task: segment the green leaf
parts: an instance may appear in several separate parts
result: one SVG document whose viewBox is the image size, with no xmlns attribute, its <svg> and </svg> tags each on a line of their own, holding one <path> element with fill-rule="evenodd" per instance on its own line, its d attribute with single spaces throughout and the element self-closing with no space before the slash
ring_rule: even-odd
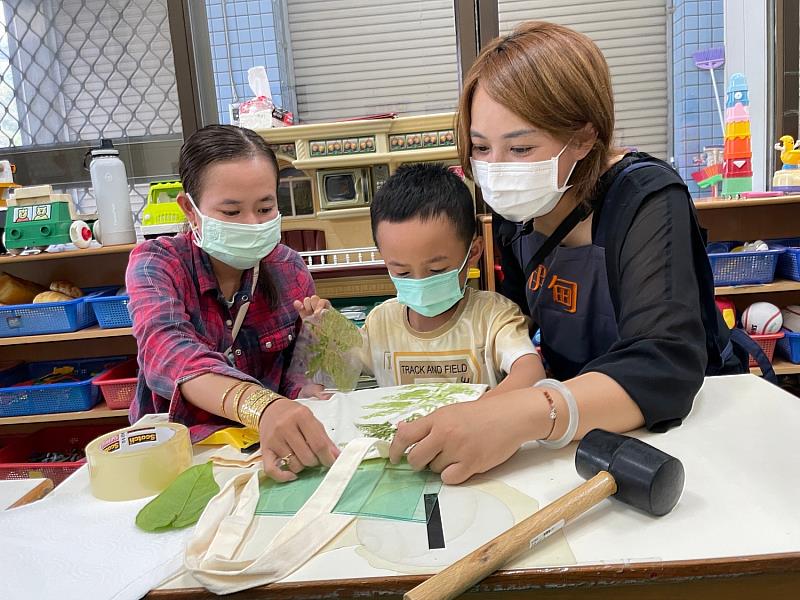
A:
<svg viewBox="0 0 800 600">
<path fill-rule="evenodd" d="M 220 489 L 213 476 L 212 462 L 191 467 L 183 472 L 173 481 L 171 485 L 141 509 L 136 518 L 136 523 L 139 528 L 147 531 L 158 532 L 173 529 L 179 529 L 196 523 L 200 515 L 212 497 L 216 495 Z"/>
<path fill-rule="evenodd" d="M 355 324 L 335 310 L 327 310 L 320 315 L 317 322 L 307 321 L 313 340 L 308 348 L 309 358 L 307 376 L 312 377 L 321 372 L 328 375 L 337 389 L 344 391 L 350 391 L 355 388 L 361 371 L 359 362 L 354 362 L 353 357 L 348 355 L 350 351 L 361 346 L 362 342 L 361 333 Z"/>
</svg>

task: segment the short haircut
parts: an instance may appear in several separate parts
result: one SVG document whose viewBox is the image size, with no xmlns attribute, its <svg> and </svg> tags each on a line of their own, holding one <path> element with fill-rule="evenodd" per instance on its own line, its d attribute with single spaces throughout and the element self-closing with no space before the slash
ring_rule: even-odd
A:
<svg viewBox="0 0 800 600">
<path fill-rule="evenodd" d="M 586 35 L 558 24 L 541 21 L 527 21 L 521 23 L 511 32 L 490 42 L 472 64 L 463 82 L 457 115 L 457 151 L 466 176 L 474 178 L 469 160 L 472 155 L 471 126 L 473 100 L 478 86 L 492 99 L 534 127 L 548 133 L 565 145 L 572 139 L 578 140 L 587 123 L 591 123 L 597 136 L 593 146 L 587 155 L 578 162 L 569 180 L 576 198 L 585 202 L 591 198 L 600 177 L 606 171 L 609 157 L 618 151 L 612 146 L 615 115 L 610 73 L 606 60 L 597 45 Z"/>
<path fill-rule="evenodd" d="M 476 234 L 476 221 L 473 199 L 469 189 L 459 176 L 440 163 L 414 163 L 400 166 L 375 195 L 371 207 L 371 224 L 373 237 L 377 245 L 377 230 L 380 223 L 384 222 L 397 223 L 415 219 L 426 221 L 438 218 L 447 218 L 453 225 L 457 235 L 468 247 Z"/>
</svg>

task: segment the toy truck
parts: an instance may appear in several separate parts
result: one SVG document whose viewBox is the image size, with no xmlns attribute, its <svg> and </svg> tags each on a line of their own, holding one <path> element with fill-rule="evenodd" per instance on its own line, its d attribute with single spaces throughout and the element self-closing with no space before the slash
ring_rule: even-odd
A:
<svg viewBox="0 0 800 600">
<path fill-rule="evenodd" d="M 178 233 L 186 227 L 187 220 L 177 201 L 178 194 L 183 190 L 181 181 L 177 180 L 157 181 L 150 183 L 146 204 L 142 211 L 141 230 L 146 240 L 163 235 L 170 235 Z"/>
<path fill-rule="evenodd" d="M 50 185 L 15 188 L 13 195 L 8 199 L 3 244 L 9 253 L 15 255 L 32 248 L 44 251 L 51 245 L 72 243 L 79 248 L 88 248 L 94 236 L 93 227 L 97 219 L 96 215 L 78 215 L 69 194 L 54 194 Z"/>
</svg>

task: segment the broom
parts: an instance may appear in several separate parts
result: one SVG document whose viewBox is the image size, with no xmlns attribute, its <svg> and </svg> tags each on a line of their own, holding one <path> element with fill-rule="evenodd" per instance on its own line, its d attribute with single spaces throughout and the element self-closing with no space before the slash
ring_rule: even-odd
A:
<svg viewBox="0 0 800 600">
<path fill-rule="evenodd" d="M 704 70 L 708 70 L 710 74 L 714 91 L 714 98 L 716 102 L 719 117 L 723 136 L 725 135 L 725 128 L 724 119 L 715 77 L 714 70 L 724 65 L 725 59 L 725 52 L 724 47 L 717 47 L 693 53 L 693 57 L 696 67 Z"/>
</svg>

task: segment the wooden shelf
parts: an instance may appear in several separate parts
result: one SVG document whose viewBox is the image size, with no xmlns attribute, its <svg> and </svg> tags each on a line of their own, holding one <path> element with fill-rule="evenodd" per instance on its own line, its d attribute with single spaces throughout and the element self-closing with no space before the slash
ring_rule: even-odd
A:
<svg viewBox="0 0 800 600">
<path fill-rule="evenodd" d="M 129 409 L 109 409 L 105 403 L 102 403 L 97 406 L 87 411 L 82 411 L 33 415 L 9 417 L 0 418 L 0 425 L 24 424 L 37 423 L 58 422 L 79 420 L 122 417 L 127 416 Z"/>
<path fill-rule="evenodd" d="M 132 327 L 122 328 L 102 329 L 97 326 L 93 326 L 79 331 L 66 333 L 24 336 L 0 338 L 0 346 L 5 346 L 31 344 L 37 343 L 69 341 L 85 339 L 92 339 L 118 337 L 128 336 L 132 335 Z"/>
<path fill-rule="evenodd" d="M 715 287 L 715 295 L 731 295 L 742 294 L 765 293 L 791 291 L 796 291 L 800 290 L 800 282 L 788 280 L 777 280 L 768 284 L 745 285 L 737 286 L 723 286 Z"/>
<path fill-rule="evenodd" d="M 788 204 L 800 203 L 800 195 L 789 195 L 780 197 L 764 198 L 740 199 L 735 200 L 718 198 L 713 198 L 695 199 L 694 203 L 697 210 L 746 207 Z"/>
<path fill-rule="evenodd" d="M 785 359 L 779 358 L 775 358 L 773 361 L 773 366 L 774 370 L 777 375 L 800 374 L 800 364 L 794 364 Z M 751 373 L 761 375 L 761 371 L 757 366 L 750 369 Z"/>
<path fill-rule="evenodd" d="M 54 252 L 44 252 L 36 254 L 22 255 L 0 255 L 0 265 L 5 264 L 18 264 L 30 262 L 49 260 L 88 257 L 110 254 L 128 254 L 135 248 L 136 244 L 121 245 L 104 247 L 102 246 L 83 249 L 74 249 L 62 250 Z"/>
</svg>

